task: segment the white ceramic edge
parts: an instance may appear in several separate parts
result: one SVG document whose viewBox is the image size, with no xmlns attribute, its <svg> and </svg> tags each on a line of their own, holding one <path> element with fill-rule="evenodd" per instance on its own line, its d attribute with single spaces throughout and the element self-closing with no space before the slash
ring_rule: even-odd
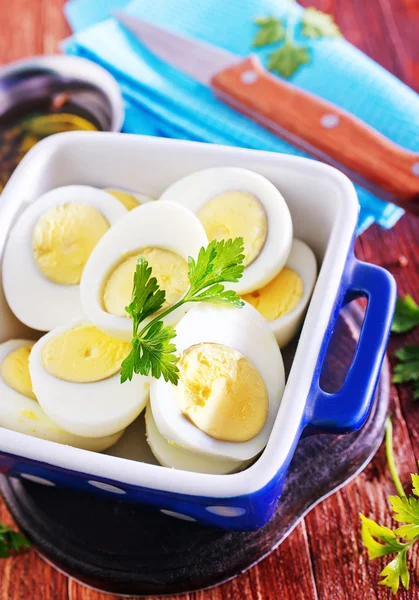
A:
<svg viewBox="0 0 419 600">
<path fill-rule="evenodd" d="M 105 92 L 112 107 L 111 132 L 119 132 L 123 124 L 125 113 L 124 104 L 119 85 L 114 77 L 101 66 L 81 57 L 57 54 L 41 55 L 17 60 L 5 66 L 0 69 L 0 78 L 16 71 L 16 72 L 25 67 L 50 67 L 65 73 L 70 70 L 72 74 L 76 75 L 77 73 L 90 83 L 96 84 L 98 88 Z M 83 67 L 83 72 L 79 72 L 81 64 Z"/>
<path fill-rule="evenodd" d="M 179 152 L 193 144 L 199 152 L 216 155 L 221 160 L 253 154 L 258 158 L 281 161 L 283 166 L 288 164 L 332 181 L 341 192 L 342 198 L 301 335 L 291 371 L 275 424 L 267 446 L 259 460 L 247 470 L 240 473 L 228 475 L 208 475 L 172 470 L 145 463 L 139 463 L 64 446 L 52 454 L 49 442 L 2 429 L 0 451 L 34 460 L 97 477 L 156 490 L 217 498 L 245 495 L 257 491 L 269 483 L 286 459 L 299 428 L 320 349 L 334 304 L 358 219 L 359 205 L 355 189 L 349 178 L 335 168 L 310 159 L 261 151 L 142 136 L 134 137 L 150 150 L 171 144 Z M 13 204 L 15 191 L 19 186 L 19 180 L 33 161 L 43 154 L 50 157 L 70 139 L 93 137 L 100 135 L 103 142 L 115 138 L 117 134 L 72 132 L 53 136 L 41 142 L 27 154 L 12 176 L 3 193 L 0 208 L 0 253 L 15 213 Z M 123 135 L 128 139 L 135 136 Z"/>
</svg>

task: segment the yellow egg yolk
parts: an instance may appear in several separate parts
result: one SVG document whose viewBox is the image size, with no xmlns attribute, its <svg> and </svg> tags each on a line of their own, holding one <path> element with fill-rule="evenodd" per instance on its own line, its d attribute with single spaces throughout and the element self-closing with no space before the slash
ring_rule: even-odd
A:
<svg viewBox="0 0 419 600">
<path fill-rule="evenodd" d="M 105 284 L 103 294 L 103 306 L 108 313 L 118 316 L 129 317 L 124 308 L 130 304 L 133 290 L 133 278 L 138 259 L 142 256 L 147 260 L 148 264 L 152 269 L 152 276 L 156 278 L 160 288 L 166 291 L 166 298 L 165 307 L 172 305 L 183 296 L 189 285 L 187 262 L 179 255 L 166 249 L 147 247 L 124 259 L 111 273 Z"/>
<path fill-rule="evenodd" d="M 257 435 L 264 425 L 268 411 L 268 395 L 265 384 L 260 374 L 251 362 L 239 352 L 229 347 L 214 343 L 200 343 L 184 351 L 178 363 L 179 373 L 179 382 L 175 390 L 176 401 L 180 411 L 199 429 L 215 439 L 233 442 L 245 442 Z"/>
<path fill-rule="evenodd" d="M 130 351 L 131 345 L 111 337 L 92 325 L 81 325 L 72 329 L 67 330 L 49 339 L 45 344 L 42 350 L 42 361 L 45 368 L 51 375 L 65 381 L 80 383 L 89 383 L 104 380 L 116 374 L 120 369 L 121 363 Z"/>
<path fill-rule="evenodd" d="M 33 392 L 29 369 L 29 356 L 32 346 L 23 346 L 10 352 L 3 361 L 0 367 L 0 375 L 4 382 L 12 389 L 30 399 L 36 400 L 35 394 Z"/>
<path fill-rule="evenodd" d="M 109 188 L 104 190 L 113 196 L 124 205 L 127 210 L 131 210 L 135 208 L 141 204 L 137 198 L 133 195 L 127 192 L 113 188 Z"/>
<path fill-rule="evenodd" d="M 249 294 L 243 296 L 243 300 L 253 305 L 267 321 L 273 321 L 290 312 L 298 305 L 302 298 L 304 290 L 303 279 L 293 270 L 285 267 L 273 280 L 264 287 Z"/>
<path fill-rule="evenodd" d="M 204 205 L 198 213 L 198 217 L 202 224 L 210 241 L 242 237 L 244 242 L 244 265 L 248 266 L 258 257 L 265 243 L 268 230 L 267 216 L 263 207 L 256 197 L 245 191 L 228 191 L 213 198 Z"/>
<path fill-rule="evenodd" d="M 101 212 L 89 205 L 76 202 L 55 206 L 47 210 L 39 219 L 33 231 L 32 244 L 34 259 L 41 273 L 52 282 L 65 285 L 76 285 L 80 283 L 82 273 L 89 256 L 100 239 L 109 228 L 109 224 Z"/>
</svg>

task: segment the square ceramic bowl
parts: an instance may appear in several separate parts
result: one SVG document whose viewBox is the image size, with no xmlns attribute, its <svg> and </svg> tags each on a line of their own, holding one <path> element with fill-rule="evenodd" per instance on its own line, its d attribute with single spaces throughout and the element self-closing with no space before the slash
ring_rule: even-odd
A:
<svg viewBox="0 0 419 600">
<path fill-rule="evenodd" d="M 395 303 L 395 283 L 384 269 L 355 260 L 353 246 L 359 208 L 356 193 L 349 179 L 334 168 L 311 160 L 273 153 L 172 140 L 119 134 L 74 132 L 56 135 L 38 144 L 24 159 L 11 178 L 1 197 L 0 206 L 0 254 L 3 249 L 10 227 L 24 207 L 51 188 L 71 184 L 87 184 L 100 187 L 126 187 L 157 197 L 173 182 L 191 172 L 210 167 L 227 165 L 248 168 L 264 175 L 276 185 L 285 197 L 292 215 L 295 235 L 313 248 L 321 267 L 274 427 L 266 448 L 258 460 L 244 472 L 228 475 L 207 475 L 164 468 L 156 464 L 147 447 L 141 417 L 129 428 L 117 445 L 106 454 L 98 454 L 58 444 L 0 428 L 0 469 L 9 475 L 18 476 L 47 485 L 63 485 L 150 505 L 168 514 L 229 529 L 243 530 L 259 528 L 269 520 L 280 497 L 288 466 L 302 432 L 350 432 L 362 426 L 368 414 L 384 355 Z M 319 374 L 341 304 L 358 296 L 367 296 L 368 304 L 355 356 L 342 388 L 335 394 L 326 393 L 319 387 Z M 11 313 L 0 289 L 0 341 L 28 334 Z"/>
</svg>

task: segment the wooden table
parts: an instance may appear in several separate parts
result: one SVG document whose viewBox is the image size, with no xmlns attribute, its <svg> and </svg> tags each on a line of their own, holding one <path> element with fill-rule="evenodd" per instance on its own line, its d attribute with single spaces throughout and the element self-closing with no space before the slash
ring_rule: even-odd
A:
<svg viewBox="0 0 419 600">
<path fill-rule="evenodd" d="M 394 492 L 382 447 L 371 464 L 349 485 L 314 509 L 281 546 L 260 564 L 231 582 L 209 591 L 183 596 L 184 600 L 347 600 L 371 600 L 392 598 L 390 590 L 375 585 L 383 564 L 381 560 L 369 562 L 360 540 L 359 511 L 390 526 L 391 520 L 386 496 Z M 303 0 L 302 5 L 312 5 L 334 14 L 345 36 L 352 42 L 413 88 L 419 91 L 419 0 Z M 62 12 L 63 0 L 0 0 L 0 64 L 25 56 L 58 51 L 59 41 L 70 33 Z M 24 555 L 0 562 L 0 600 L 110 600 L 114 597 L 90 590 L 70 580 L 45 563 L 33 550 Z M 358 257 L 386 267 L 396 276 L 401 294 L 410 293 L 419 301 L 419 220 L 406 215 L 391 231 L 385 231 L 374 225 L 358 239 L 356 248 Z M 414 404 L 410 391 L 403 387 L 392 388 L 391 411 L 393 416 L 396 456 L 404 484 L 409 482 L 409 473 L 417 471 L 419 455 L 419 403 Z M 406 342 L 419 344 L 419 328 L 413 333 L 392 338 L 389 345 L 390 357 L 395 349 Z M 409 592 L 398 592 L 401 599 L 419 599 L 419 568 L 412 568 L 412 584 Z M 4 505 L 0 502 L 0 521 L 12 522 Z M 418 564 L 418 550 L 414 548 L 409 561 L 410 565 Z M 400 256 L 408 258 L 408 265 L 403 268 L 397 263 Z"/>
</svg>

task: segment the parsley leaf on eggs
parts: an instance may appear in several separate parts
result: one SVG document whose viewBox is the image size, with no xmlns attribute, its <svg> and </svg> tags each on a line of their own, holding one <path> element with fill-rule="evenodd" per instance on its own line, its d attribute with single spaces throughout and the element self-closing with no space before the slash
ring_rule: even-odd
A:
<svg viewBox="0 0 419 600">
<path fill-rule="evenodd" d="M 133 335 L 131 352 L 122 363 L 121 374 L 121 383 L 132 379 L 134 373 L 157 378 L 162 377 L 176 386 L 179 378 L 176 362 L 176 346 L 172 341 L 176 335 L 175 328 L 164 324 L 164 317 L 188 302 L 203 302 L 220 303 L 240 307 L 244 304 L 236 292 L 224 288 L 223 283 L 239 281 L 244 271 L 243 238 L 237 238 L 233 240 L 221 241 L 214 240 L 205 248 L 201 248 L 196 261 L 191 256 L 188 260 L 190 287 L 182 299 L 160 313 L 165 301 L 165 292 L 159 288 L 156 278 L 152 276 L 152 271 L 144 257 L 140 257 L 137 263 L 133 283 L 133 290 L 131 302 L 125 311 L 133 318 Z M 158 314 L 139 331 L 139 324 L 156 313 Z"/>
</svg>

